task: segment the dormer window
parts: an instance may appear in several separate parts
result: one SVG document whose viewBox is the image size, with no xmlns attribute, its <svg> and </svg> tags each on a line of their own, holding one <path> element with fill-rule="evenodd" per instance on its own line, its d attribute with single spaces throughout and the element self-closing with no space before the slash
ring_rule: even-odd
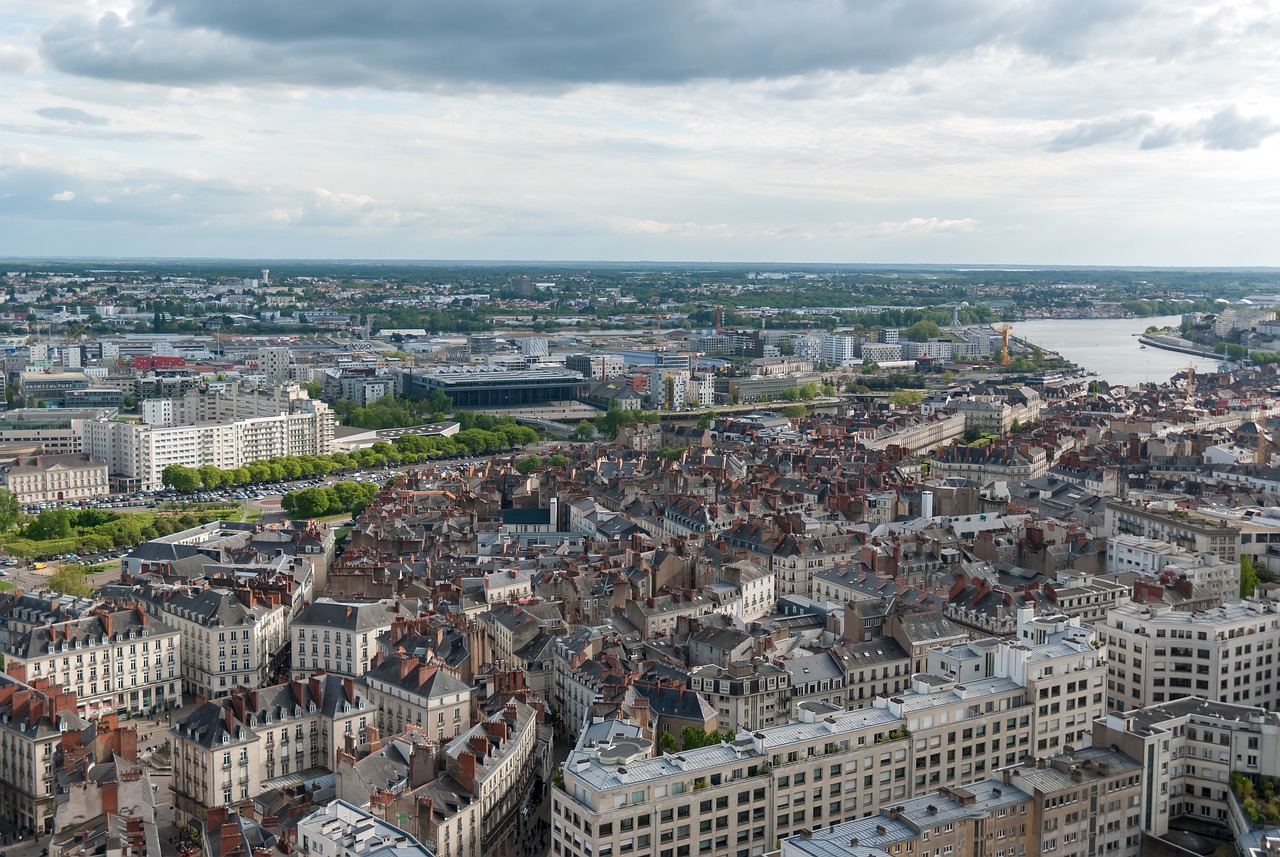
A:
<svg viewBox="0 0 1280 857">
<path fill-rule="evenodd" d="M 224 732 L 222 736 L 222 744 L 230 744 L 230 733 Z"/>
</svg>

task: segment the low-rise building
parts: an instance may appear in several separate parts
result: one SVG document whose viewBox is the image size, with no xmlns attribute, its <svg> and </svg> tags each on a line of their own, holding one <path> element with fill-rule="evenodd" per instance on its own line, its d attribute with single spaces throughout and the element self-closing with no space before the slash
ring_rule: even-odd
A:
<svg viewBox="0 0 1280 857">
<path fill-rule="evenodd" d="M 110 494 L 107 463 L 81 454 L 47 455 L 21 456 L 0 466 L 0 486 L 12 492 L 21 504 L 85 500 Z"/>
<path fill-rule="evenodd" d="M 296 844 L 301 854 L 319 857 L 435 857 L 429 849 L 404 830 L 342 800 L 334 800 L 297 821 Z"/>
</svg>

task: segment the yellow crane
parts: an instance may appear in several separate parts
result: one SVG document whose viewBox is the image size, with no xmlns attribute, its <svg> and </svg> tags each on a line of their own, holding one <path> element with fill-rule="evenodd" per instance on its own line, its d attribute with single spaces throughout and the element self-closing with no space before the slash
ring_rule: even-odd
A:
<svg viewBox="0 0 1280 857">
<path fill-rule="evenodd" d="M 1007 366 L 1010 362 L 1010 358 L 1009 343 L 1012 326 L 1006 323 L 1001 323 L 993 327 L 994 331 L 1001 334 L 1002 340 L 1002 345 L 1000 357 L 1000 365 Z"/>
</svg>

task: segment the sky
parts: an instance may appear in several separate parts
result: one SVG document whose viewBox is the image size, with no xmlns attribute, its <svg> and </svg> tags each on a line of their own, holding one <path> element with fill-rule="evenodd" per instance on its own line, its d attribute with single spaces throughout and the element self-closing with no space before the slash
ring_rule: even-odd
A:
<svg viewBox="0 0 1280 857">
<path fill-rule="evenodd" d="M 2 0 L 0 12 L 0 256 L 619 260 L 1213 266 L 1280 266 L 1280 3 L 1153 0 L 310 0 Z"/>
</svg>

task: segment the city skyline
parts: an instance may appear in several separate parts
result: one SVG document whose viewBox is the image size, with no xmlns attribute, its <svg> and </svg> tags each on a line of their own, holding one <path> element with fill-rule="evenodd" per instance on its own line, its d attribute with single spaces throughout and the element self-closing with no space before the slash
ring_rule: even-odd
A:
<svg viewBox="0 0 1280 857">
<path fill-rule="evenodd" d="M 620 260 L 1161 266 L 1263 266 L 1280 264 L 1270 239 L 1277 227 L 1275 135 L 1280 129 L 1274 12 L 1254 4 L 1008 3 L 911 5 L 806 3 L 740 12 L 710 3 L 587 4 L 577 0 L 524 4 L 518 13 L 489 3 L 363 6 L 344 0 L 315 3 L 92 2 L 13 0 L 0 13 L 0 72 L 10 96 L 0 107 L 0 254 L 16 256 Z"/>
</svg>

